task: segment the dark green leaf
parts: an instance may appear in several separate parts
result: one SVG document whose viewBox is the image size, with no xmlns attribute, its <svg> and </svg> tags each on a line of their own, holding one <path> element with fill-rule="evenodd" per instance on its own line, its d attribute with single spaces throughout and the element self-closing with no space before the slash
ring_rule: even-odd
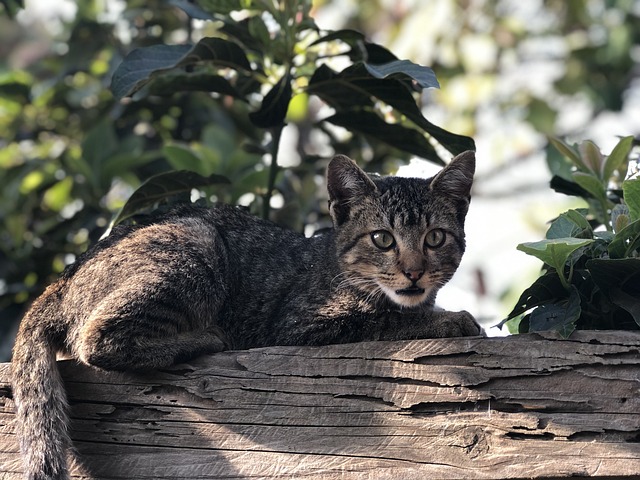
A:
<svg viewBox="0 0 640 480">
<path fill-rule="evenodd" d="M 365 36 L 360 32 L 354 30 L 346 29 L 341 30 L 333 31 L 311 43 L 310 46 L 313 46 L 322 43 L 330 42 L 335 40 L 339 40 L 343 41 L 348 44 L 352 45 L 356 42 L 362 42 L 365 40 Z"/>
<path fill-rule="evenodd" d="M 556 149 L 560 152 L 574 164 L 579 170 L 584 171 L 588 171 L 587 165 L 585 165 L 576 149 L 558 138 L 553 137 L 549 137 L 549 140 Z"/>
<path fill-rule="evenodd" d="M 244 9 L 246 5 L 246 2 L 242 0 L 195 0 L 194 2 L 199 6 L 201 10 L 213 14 L 226 15 L 234 11 L 239 11 Z"/>
<path fill-rule="evenodd" d="M 191 50 L 191 45 L 154 45 L 149 47 L 139 48 L 134 50 L 125 57 L 114 73 L 111 85 L 111 89 L 115 97 L 122 98 L 135 92 L 150 80 L 151 76 L 156 72 L 173 68 L 187 52 Z"/>
<path fill-rule="evenodd" d="M 168 96 L 172 95 L 179 91 L 196 91 L 213 92 L 231 96 L 241 100 L 246 101 L 243 95 L 234 88 L 224 77 L 216 75 L 201 73 L 194 73 L 178 72 L 172 71 L 156 78 L 151 84 L 149 90 L 152 95 Z"/>
<path fill-rule="evenodd" d="M 197 3 L 191 0 L 169 0 L 168 3 L 181 9 L 190 17 L 195 19 L 204 20 L 211 20 L 215 19 L 214 15 L 200 8 Z"/>
<path fill-rule="evenodd" d="M 292 94 L 291 79 L 290 75 L 286 75 L 264 96 L 260 110 L 250 113 L 249 117 L 252 123 L 258 127 L 263 128 L 269 128 L 278 126 L 283 124 Z"/>
<path fill-rule="evenodd" d="M 152 177 L 145 181 L 131 196 L 122 208 L 114 221 L 115 225 L 132 216 L 144 209 L 155 205 L 171 197 L 181 193 L 187 193 L 196 188 L 218 184 L 226 184 L 230 183 L 228 179 L 219 175 L 212 175 L 208 177 L 204 177 L 196 173 L 182 170 L 184 171 L 173 171 L 159 174 Z"/>
<path fill-rule="evenodd" d="M 532 285 L 523 292 L 513 309 L 508 315 L 506 320 L 502 323 L 504 324 L 507 320 L 523 314 L 532 309 L 540 305 L 558 300 L 567 297 L 567 292 L 564 288 L 555 272 L 551 272 L 545 274 L 537 279 Z"/>
<path fill-rule="evenodd" d="M 412 78 L 420 88 L 439 88 L 440 86 L 432 69 L 427 67 L 416 64 L 408 60 L 397 60 L 375 66 L 368 63 L 363 64 L 367 70 L 373 77 L 382 79 L 391 76 L 406 76 Z"/>
<path fill-rule="evenodd" d="M 607 180 L 611 178 L 615 170 L 617 170 L 621 172 L 623 179 L 627 172 L 628 158 L 632 148 L 634 137 L 629 135 L 628 137 L 622 138 L 614 148 L 611 153 L 606 159 L 604 169 L 604 179 Z"/>
<path fill-rule="evenodd" d="M 251 71 L 251 65 L 244 52 L 239 45 L 231 41 L 220 38 L 212 37 L 207 37 L 200 40 L 184 57 L 176 66 L 183 66 L 206 62 L 239 70 Z"/>
<path fill-rule="evenodd" d="M 623 182 L 622 186 L 623 190 L 624 200 L 629 210 L 631 221 L 640 220 L 640 178 L 635 178 Z"/>
<path fill-rule="evenodd" d="M 517 249 L 535 257 L 541 260 L 546 264 L 554 268 L 559 272 L 563 272 L 566 264 L 573 253 L 580 248 L 592 243 L 593 239 L 563 238 L 549 239 L 536 242 L 523 243 L 517 246 Z"/>
<path fill-rule="evenodd" d="M 588 173 L 578 172 L 574 172 L 572 176 L 575 182 L 591 194 L 595 198 L 600 201 L 606 201 L 606 191 L 604 183 L 594 174 Z"/>
<path fill-rule="evenodd" d="M 590 272 L 594 281 L 607 297 L 615 304 L 627 311 L 634 319 L 636 323 L 640 326 L 640 258 L 626 258 L 624 259 L 593 259 L 588 261 L 586 265 Z"/>
<path fill-rule="evenodd" d="M 531 332 L 555 330 L 559 332 L 562 337 L 567 338 L 575 329 L 575 323 L 580 317 L 581 313 L 580 296 L 576 288 L 572 287 L 570 295 L 568 299 L 558 302 L 545 304 L 538 307 L 532 312 L 529 318 L 529 328 Z"/>
<path fill-rule="evenodd" d="M 556 239 L 569 237 L 587 239 L 593 238 L 593 229 L 585 217 L 579 212 L 575 210 L 569 210 L 558 217 L 551 225 L 546 234 L 546 239 Z"/>
<path fill-rule="evenodd" d="M 635 251 L 640 249 L 640 220 L 636 220 L 628 225 L 620 231 L 616 233 L 609 246 L 609 253 L 611 258 L 618 259 L 624 258 L 630 256 Z"/>
<path fill-rule="evenodd" d="M 220 38 L 203 38 L 195 46 L 187 45 L 155 45 L 134 50 L 123 60 L 114 73 L 111 86 L 114 96 L 121 98 L 135 92 L 159 75 L 174 68 L 204 63 L 210 63 L 214 65 L 242 70 L 251 71 L 251 66 L 241 47 L 234 43 Z M 216 86 L 224 89 L 221 85 L 219 81 Z"/>
<path fill-rule="evenodd" d="M 418 131 L 395 124 L 388 124 L 374 112 L 364 111 L 363 110 L 350 112 L 339 112 L 330 117 L 325 120 L 336 125 L 343 127 L 351 131 L 366 135 L 392 146 L 398 149 L 441 164 L 443 163 L 435 151 L 434 147 L 430 144 L 424 135 Z"/>
<path fill-rule="evenodd" d="M 382 79 L 373 77 L 367 70 L 362 63 L 358 63 L 338 73 L 325 66 L 319 67 L 311 78 L 307 91 L 320 97 L 339 112 L 359 110 L 366 108 L 374 109 L 374 98 L 391 106 L 421 128 L 454 155 L 470 150 L 476 150 L 472 138 L 451 133 L 432 124 L 424 117 L 413 96 L 405 83 L 396 78 L 388 78 Z"/>
</svg>

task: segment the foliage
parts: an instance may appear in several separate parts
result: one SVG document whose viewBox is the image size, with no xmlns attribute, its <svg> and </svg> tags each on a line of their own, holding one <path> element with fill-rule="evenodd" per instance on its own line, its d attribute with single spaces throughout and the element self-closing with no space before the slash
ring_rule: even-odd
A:
<svg viewBox="0 0 640 480">
<path fill-rule="evenodd" d="M 310 16 L 311 1 L 289 2 L 241 2 L 227 1 L 173 2 L 192 16 L 218 24 L 212 36 L 204 36 L 196 44 L 154 45 L 133 50 L 123 61 L 114 73 L 111 89 L 116 97 L 132 96 L 136 101 L 151 96 L 196 91 L 208 92 L 226 99 L 228 106 L 251 132 L 243 146 L 247 152 L 263 152 L 269 156 L 269 167 L 258 186 L 263 198 L 254 197 L 253 208 L 257 204 L 265 217 L 269 217 L 271 196 L 279 175 L 278 156 L 281 133 L 287 119 L 306 119 L 313 95 L 331 107 L 331 113 L 315 120 L 313 127 L 329 132 L 325 124 L 338 126 L 365 137 L 373 146 L 382 143 L 399 150 L 441 163 L 435 145 L 441 145 L 453 155 L 475 147 L 472 140 L 440 129 L 427 120 L 416 103 L 415 92 L 439 85 L 432 70 L 398 58 L 381 46 L 367 42 L 363 35 L 352 30 L 322 33 Z M 164 148 L 172 165 L 188 168 L 202 168 L 200 147 L 175 144 Z M 348 58 L 350 64 L 337 73 L 328 65 L 338 57 Z M 232 173 L 221 169 L 221 165 L 211 164 L 211 170 L 224 175 Z M 237 20 L 230 13 L 242 11 L 242 20 Z M 255 189 L 243 191 L 241 186 L 239 193 L 258 193 Z M 145 196 L 143 190 L 136 192 L 138 199 Z M 260 159 L 256 157 L 253 163 L 261 165 Z"/>
<path fill-rule="evenodd" d="M 576 147 L 553 138 L 551 142 L 563 157 L 552 162 L 552 170 L 555 174 L 551 184 L 556 190 L 585 198 L 589 209 L 568 210 L 552 222 L 543 241 L 519 244 L 518 249 L 541 260 L 544 264 L 543 273 L 522 295 L 508 317 L 511 328 L 521 332 L 556 330 L 566 337 L 575 329 L 639 329 L 640 322 L 640 178 L 625 178 L 634 140 L 631 136 L 620 140 L 609 156 L 604 156 L 593 142 L 585 141 Z"/>
</svg>

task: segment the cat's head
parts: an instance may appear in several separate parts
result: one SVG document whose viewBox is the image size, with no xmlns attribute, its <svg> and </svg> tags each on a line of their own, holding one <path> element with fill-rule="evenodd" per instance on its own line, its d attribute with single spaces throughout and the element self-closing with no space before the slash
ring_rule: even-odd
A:
<svg viewBox="0 0 640 480">
<path fill-rule="evenodd" d="M 330 210 L 336 234 L 337 255 L 342 271 L 337 285 L 347 285 L 360 291 L 373 303 L 388 300 L 402 307 L 413 307 L 434 302 L 437 291 L 452 277 L 458 266 L 465 248 L 464 221 L 468 209 L 475 164 L 475 152 L 467 151 L 457 156 L 432 179 L 368 176 L 347 156 L 337 155 L 330 161 L 327 174 Z"/>
</svg>

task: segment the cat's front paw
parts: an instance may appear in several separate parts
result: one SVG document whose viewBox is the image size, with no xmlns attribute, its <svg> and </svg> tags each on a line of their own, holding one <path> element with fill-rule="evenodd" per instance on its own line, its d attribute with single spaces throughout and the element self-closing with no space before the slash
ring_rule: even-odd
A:
<svg viewBox="0 0 640 480">
<path fill-rule="evenodd" d="M 443 311 L 438 313 L 437 319 L 435 322 L 434 329 L 437 337 L 450 337 L 473 336 L 484 335 L 483 330 L 472 315 L 466 311 L 453 312 Z"/>
</svg>

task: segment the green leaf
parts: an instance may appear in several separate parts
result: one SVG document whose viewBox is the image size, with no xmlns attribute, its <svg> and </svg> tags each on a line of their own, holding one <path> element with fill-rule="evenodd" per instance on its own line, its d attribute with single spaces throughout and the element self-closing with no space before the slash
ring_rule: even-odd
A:
<svg viewBox="0 0 640 480">
<path fill-rule="evenodd" d="M 214 20 L 215 18 L 212 14 L 200 8 L 197 4 L 198 3 L 191 0 L 169 0 L 168 3 L 181 9 L 190 17 L 195 19 L 204 20 Z"/>
<path fill-rule="evenodd" d="M 367 70 L 373 77 L 383 79 L 392 76 L 407 76 L 416 82 L 419 87 L 424 88 L 439 88 L 440 86 L 432 69 L 427 67 L 416 64 L 408 60 L 397 60 L 379 65 L 373 65 L 366 63 L 364 65 Z"/>
<path fill-rule="evenodd" d="M 278 126 L 283 124 L 292 95 L 291 78 L 289 73 L 279 80 L 265 96 L 258 111 L 250 113 L 249 117 L 252 123 L 258 127 L 263 128 L 269 128 Z"/>
<path fill-rule="evenodd" d="M 340 113 L 350 113 L 356 110 L 375 109 L 375 100 L 379 100 L 392 107 L 405 116 L 454 155 L 470 150 L 475 150 L 475 144 L 471 138 L 451 133 L 432 124 L 425 118 L 406 84 L 399 79 L 390 77 L 382 79 L 373 77 L 365 67 L 363 63 L 357 63 L 338 73 L 325 66 L 320 66 L 313 75 L 307 88 L 307 92 L 318 96 Z M 441 164 L 444 163 L 436 156 L 424 157 Z"/>
<path fill-rule="evenodd" d="M 122 98 L 133 93 L 138 90 L 151 79 L 152 75 L 156 72 L 173 68 L 192 47 L 189 45 L 151 45 L 153 46 L 135 49 L 126 56 L 115 71 L 112 79 L 111 90 L 116 98 Z"/>
<path fill-rule="evenodd" d="M 629 224 L 620 231 L 616 233 L 609 246 L 609 254 L 611 258 L 618 259 L 631 256 L 633 252 L 640 249 L 640 219 Z"/>
<path fill-rule="evenodd" d="M 365 35 L 358 31 L 349 29 L 343 29 L 339 30 L 333 31 L 311 43 L 310 46 L 318 45 L 319 44 L 329 42 L 336 40 L 340 40 L 352 45 L 356 42 L 365 42 Z"/>
<path fill-rule="evenodd" d="M 572 176 L 575 182 L 583 188 L 588 192 L 595 198 L 600 201 L 604 200 L 605 201 L 607 200 L 605 186 L 601 180 L 593 174 L 589 173 L 579 172 L 574 172 Z"/>
<path fill-rule="evenodd" d="M 374 112 L 366 111 L 354 111 L 350 112 L 339 112 L 324 120 L 337 125 L 343 127 L 351 131 L 369 136 L 376 140 L 381 141 L 398 149 L 432 161 L 442 163 L 434 148 L 424 135 L 417 130 L 408 128 L 395 124 L 388 124 Z"/>
<path fill-rule="evenodd" d="M 523 292 L 512 310 L 505 319 L 499 326 L 501 326 L 509 320 L 530 310 L 540 305 L 551 302 L 558 299 L 565 298 L 567 293 L 559 279 L 558 275 L 553 272 L 549 272 L 541 276 L 528 288 Z"/>
<path fill-rule="evenodd" d="M 622 183 L 623 195 L 625 203 L 628 206 L 630 215 L 632 221 L 640 220 L 640 178 L 633 179 L 627 180 Z"/>
<path fill-rule="evenodd" d="M 182 170 L 162 173 L 154 176 L 145 181 L 130 197 L 120 211 L 113 223 L 115 225 L 132 216 L 144 209 L 155 205 L 177 194 L 190 192 L 192 189 L 207 186 L 218 184 L 230 184 L 229 180 L 225 177 L 218 175 L 211 175 L 208 177 L 204 177 L 196 173 Z"/>
<path fill-rule="evenodd" d="M 617 170 L 621 172 L 621 177 L 624 178 L 627 172 L 628 157 L 633 145 L 634 136 L 629 136 L 621 139 L 606 159 L 604 167 L 603 178 L 606 180 L 610 179 L 615 171 Z"/>
<path fill-rule="evenodd" d="M 574 164 L 579 170 L 584 171 L 588 171 L 586 166 L 581 159 L 577 151 L 559 138 L 549 137 L 549 140 L 556 149 L 560 152 Z"/>
<path fill-rule="evenodd" d="M 205 172 L 202 166 L 202 161 L 188 146 L 173 144 L 171 145 L 167 145 L 162 148 L 162 152 L 171 166 L 175 170 L 185 170 L 194 172 L 200 175 L 205 175 L 210 172 Z"/>
<path fill-rule="evenodd" d="M 174 68 L 205 63 L 241 70 L 251 71 L 251 66 L 242 48 L 233 42 L 219 38 L 212 38 L 208 37 L 202 39 L 195 45 L 155 45 L 136 49 L 126 56 L 116 70 L 112 79 L 111 90 L 118 99 L 134 93 L 158 76 Z"/>
<path fill-rule="evenodd" d="M 231 96 L 246 102 L 246 98 L 222 76 L 203 73 L 191 73 L 180 71 L 166 71 L 163 75 L 154 77 L 154 81 L 150 85 L 149 90 L 152 95 L 166 96 L 170 96 L 179 91 L 196 91 L 213 92 Z"/>
<path fill-rule="evenodd" d="M 251 71 L 251 65 L 242 48 L 234 42 L 220 38 L 212 37 L 205 37 L 198 42 L 184 57 L 176 66 L 186 66 L 204 62 L 240 70 Z"/>
<path fill-rule="evenodd" d="M 572 286 L 571 291 L 568 299 L 559 302 L 546 304 L 537 307 L 531 314 L 529 318 L 529 328 L 531 332 L 554 330 L 558 331 L 562 337 L 568 338 L 575 329 L 575 323 L 580 317 L 581 313 L 580 296 L 576 288 Z"/>
<path fill-rule="evenodd" d="M 624 259 L 594 259 L 587 261 L 586 266 L 590 272 L 594 281 L 607 297 L 615 304 L 627 311 L 633 318 L 636 323 L 640 326 L 640 258 L 626 258 Z"/>
<path fill-rule="evenodd" d="M 593 229 L 585 217 L 581 213 L 576 210 L 569 210 L 558 217 L 551 225 L 546 234 L 546 239 L 557 239 L 569 237 L 586 239 L 584 238 L 593 238 Z"/>
<path fill-rule="evenodd" d="M 592 243 L 593 239 L 563 238 L 549 239 L 536 242 L 525 243 L 518 245 L 517 249 L 535 257 L 557 270 L 559 273 L 564 271 L 564 268 L 571 255 L 580 248 Z"/>
<path fill-rule="evenodd" d="M 602 179 L 605 161 L 603 156 L 598 146 L 593 142 L 589 140 L 584 140 L 578 147 L 582 160 L 591 172 L 597 178 Z"/>
<path fill-rule="evenodd" d="M 242 10 L 248 6 L 246 0 L 196 0 L 194 3 L 198 5 L 202 11 L 211 13 L 212 14 L 226 15 L 234 11 L 238 11 Z"/>
</svg>

